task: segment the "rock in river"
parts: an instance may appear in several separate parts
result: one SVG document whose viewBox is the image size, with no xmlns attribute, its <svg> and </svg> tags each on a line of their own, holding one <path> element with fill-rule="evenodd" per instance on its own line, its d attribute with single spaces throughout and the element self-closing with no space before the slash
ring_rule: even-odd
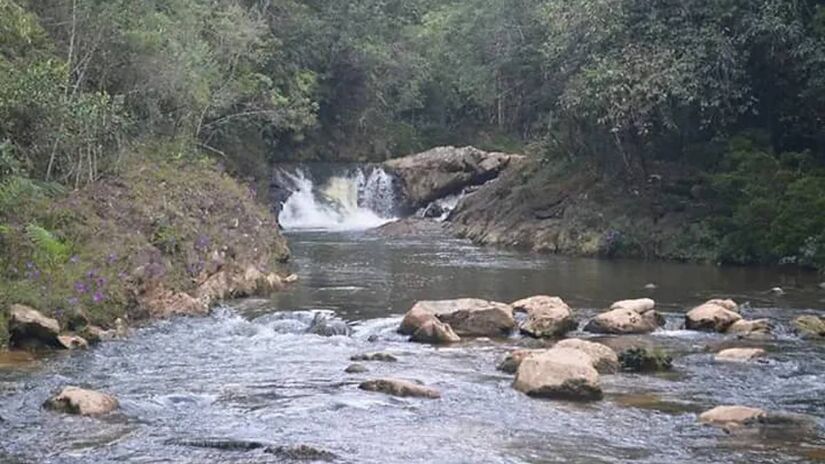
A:
<svg viewBox="0 0 825 464">
<path fill-rule="evenodd" d="M 449 325 L 458 336 L 488 336 L 492 337 L 507 335 L 515 328 L 516 324 L 511 307 L 506 304 L 479 299 L 465 298 L 463 299 L 427 301 L 418 301 L 406 314 L 399 329 L 400 334 L 412 335 L 426 323 L 434 318 Z"/>
<path fill-rule="evenodd" d="M 99 416 L 113 411 L 119 407 L 118 400 L 113 396 L 103 393 L 71 386 L 66 386 L 58 394 L 47 400 L 44 404 L 45 408 L 66 413 L 88 416 Z"/>
<path fill-rule="evenodd" d="M 553 348 L 567 348 L 576 349 L 584 352 L 592 358 L 593 366 L 600 374 L 612 374 L 618 372 L 620 367 L 618 355 L 613 349 L 603 344 L 584 340 L 571 338 L 558 342 Z"/>
<path fill-rule="evenodd" d="M 813 315 L 804 315 L 796 318 L 792 323 L 796 334 L 803 338 L 812 339 L 818 339 L 825 338 L 825 318 Z"/>
<path fill-rule="evenodd" d="M 598 315 L 589 321 L 584 328 L 585 331 L 593 333 L 616 334 L 641 334 L 653 332 L 657 328 L 657 324 L 649 318 L 647 318 L 632 309 L 618 308 Z"/>
<path fill-rule="evenodd" d="M 766 416 L 766 411 L 756 408 L 741 406 L 719 406 L 701 414 L 699 417 L 700 422 L 713 425 L 722 426 L 741 426 L 750 424 L 758 421 Z"/>
<path fill-rule="evenodd" d="M 417 397 L 435 399 L 440 398 L 440 392 L 436 389 L 401 379 L 383 379 L 371 380 L 363 382 L 358 387 L 363 390 L 384 393 L 392 396 L 405 397 Z"/>
<path fill-rule="evenodd" d="M 89 346 L 89 342 L 82 337 L 72 334 L 62 334 L 58 336 L 58 340 L 62 347 L 69 350 L 82 349 L 87 349 Z"/>
<path fill-rule="evenodd" d="M 462 339 L 453 331 L 450 325 L 433 318 L 424 323 L 411 337 L 410 340 L 418 343 L 441 344 L 457 343 Z"/>
<path fill-rule="evenodd" d="M 757 338 L 757 336 L 769 336 L 772 332 L 772 325 L 769 319 L 765 319 L 749 320 L 741 319 L 733 323 L 727 328 L 726 333 L 735 334 L 743 338 Z"/>
<path fill-rule="evenodd" d="M 472 147 L 438 147 L 422 153 L 386 161 L 383 165 L 396 176 L 400 181 L 407 209 L 411 211 L 425 206 L 437 199 L 460 192 L 466 187 L 481 184 L 496 177 L 512 160 L 521 156 L 501 153 L 488 153 Z"/>
<path fill-rule="evenodd" d="M 581 350 L 569 348 L 555 348 L 544 352 L 530 354 L 522 361 L 517 370 L 514 388 L 530 396 L 554 399 L 584 401 L 600 400 L 603 396 L 599 379 L 599 374 L 593 366 L 593 359 L 587 354 Z"/>
<path fill-rule="evenodd" d="M 375 353 L 370 353 L 355 355 L 350 358 L 351 361 L 372 362 L 397 362 L 397 358 L 391 354 L 380 352 Z"/>
<path fill-rule="evenodd" d="M 516 373 L 520 365 L 527 356 L 534 353 L 548 351 L 541 349 L 516 349 L 506 354 L 497 367 L 497 369 L 506 373 L 512 374 Z"/>
<path fill-rule="evenodd" d="M 731 348 L 723 350 L 716 354 L 714 360 L 722 362 L 742 362 L 751 361 L 766 356 L 766 350 L 759 348 Z"/>
<path fill-rule="evenodd" d="M 348 336 L 352 333 L 352 329 L 343 320 L 332 318 L 320 312 L 316 313 L 307 331 L 309 333 L 327 337 L 336 336 Z"/>
<path fill-rule="evenodd" d="M 10 339 L 10 343 L 12 347 L 29 347 L 44 346 L 60 348 L 63 347 L 58 339 L 60 328 L 58 321 L 52 318 L 47 317 L 35 309 L 22 305 L 15 304 L 10 307 L 9 313 L 8 328 Z"/>
<path fill-rule="evenodd" d="M 568 305 L 560 298 L 541 295 L 520 300 L 511 304 L 515 312 L 527 312 L 527 318 L 520 326 L 520 331 L 527 335 L 538 338 L 548 338 L 564 336 L 568 332 L 577 328 L 577 324 Z"/>
<path fill-rule="evenodd" d="M 711 300 L 690 310 L 685 317 L 685 327 L 690 330 L 724 332 L 736 322 L 743 318 L 738 313 L 738 306 L 731 300 L 720 300 Z"/>
<path fill-rule="evenodd" d="M 352 364 L 345 369 L 345 373 L 353 374 L 369 372 L 365 365 L 360 364 L 356 363 Z"/>
</svg>

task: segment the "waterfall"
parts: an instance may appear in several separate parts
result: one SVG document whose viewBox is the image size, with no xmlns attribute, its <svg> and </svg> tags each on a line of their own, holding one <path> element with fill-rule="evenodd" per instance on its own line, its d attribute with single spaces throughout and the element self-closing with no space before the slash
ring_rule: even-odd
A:
<svg viewBox="0 0 825 464">
<path fill-rule="evenodd" d="M 320 176 L 313 176 L 312 170 L 305 167 L 298 168 L 291 172 L 279 172 L 277 178 L 290 184 L 287 188 L 292 192 L 283 204 L 279 216 L 279 223 L 287 230 L 364 230 L 377 227 L 395 219 L 396 201 L 394 179 L 380 167 L 363 166 L 344 170 L 324 179 Z"/>
</svg>

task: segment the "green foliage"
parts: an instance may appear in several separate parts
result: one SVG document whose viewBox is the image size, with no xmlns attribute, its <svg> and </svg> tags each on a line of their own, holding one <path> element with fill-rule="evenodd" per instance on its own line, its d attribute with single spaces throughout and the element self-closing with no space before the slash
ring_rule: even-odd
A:
<svg viewBox="0 0 825 464">
<path fill-rule="evenodd" d="M 722 238 L 722 257 L 724 261 L 739 263 L 756 262 L 770 263 L 780 261 L 825 269 L 825 215 L 816 213 L 825 210 L 825 169 L 819 167 L 811 153 L 787 153 L 777 156 L 768 149 L 755 143 L 749 138 L 734 138 L 722 164 L 722 172 L 711 176 L 710 181 L 715 196 L 714 203 L 720 207 L 712 221 Z"/>
<path fill-rule="evenodd" d="M 25 231 L 27 237 L 33 245 L 33 257 L 37 266 L 48 268 L 54 268 L 66 262 L 69 258 L 71 251 L 71 247 L 66 243 L 55 237 L 53 233 L 42 227 L 35 224 L 27 224 Z"/>
</svg>

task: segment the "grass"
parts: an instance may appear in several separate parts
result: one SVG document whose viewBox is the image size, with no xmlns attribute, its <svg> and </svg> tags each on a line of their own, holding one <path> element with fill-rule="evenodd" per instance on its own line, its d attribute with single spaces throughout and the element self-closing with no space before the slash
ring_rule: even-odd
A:
<svg viewBox="0 0 825 464">
<path fill-rule="evenodd" d="M 256 203 L 253 189 L 236 181 L 211 161 L 197 155 L 178 152 L 178 148 L 160 145 L 146 148 L 126 161 L 119 175 L 107 178 L 74 192 L 49 193 L 32 189 L 19 208 L 0 210 L 0 224 L 4 225 L 0 238 L 0 311 L 14 303 L 26 304 L 58 320 L 64 328 L 79 320 L 110 328 L 116 318 L 140 319 L 146 317 L 137 303 L 137 295 L 153 288 L 162 287 L 176 292 L 193 290 L 203 278 L 223 266 L 255 266 L 263 271 L 276 271 L 290 254 L 268 207 Z M 0 346 L 7 338 L 5 318 L 0 314 Z"/>
</svg>

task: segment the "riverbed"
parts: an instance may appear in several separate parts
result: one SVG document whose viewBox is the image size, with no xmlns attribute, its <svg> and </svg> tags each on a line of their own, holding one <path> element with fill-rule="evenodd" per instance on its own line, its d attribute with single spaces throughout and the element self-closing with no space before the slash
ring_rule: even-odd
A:
<svg viewBox="0 0 825 464">
<path fill-rule="evenodd" d="M 190 445 L 199 441 L 220 440 L 283 446 L 307 445 L 336 454 L 338 463 L 761 463 L 816 462 L 825 458 L 825 345 L 795 337 L 788 326 L 791 318 L 825 308 L 825 295 L 813 273 L 765 268 L 730 268 L 670 263 L 579 259 L 476 247 L 468 242 L 444 236 L 395 240 L 367 232 L 301 232 L 288 233 L 298 283 L 270 299 L 229 302 L 205 318 L 173 319 L 135 329 L 129 338 L 106 343 L 90 351 L 37 357 L 0 358 L 0 462 L 86 463 L 95 462 L 255 463 L 291 461 L 261 450 L 226 450 Z M 606 399 L 590 405 L 532 399 L 511 389 L 512 377 L 495 369 L 500 358 L 515 346 L 535 346 L 538 342 L 515 335 L 506 340 L 471 340 L 441 348 L 409 343 L 395 331 L 404 312 L 418 299 L 478 297 L 507 302 L 537 294 L 558 295 L 570 303 L 581 323 L 617 299 L 651 296 L 668 320 L 665 328 L 647 336 L 594 338 L 617 348 L 637 343 L 664 348 L 674 356 L 674 372 L 662 375 L 624 374 L 601 376 Z M 730 297 L 745 305 L 743 315 L 749 319 L 767 317 L 776 323 L 775 340 L 742 342 L 726 336 L 681 330 L 684 311 L 711 297 Z M 731 433 L 698 424 L 697 413 L 721 404 L 739 404 L 809 416 L 810 427 L 784 434 L 781 429 Z M 99 419 L 66 416 L 41 410 L 41 403 L 59 387 L 68 384 L 85 386 L 115 394 L 122 404 L 119 413 Z M 358 390 L 359 381 L 386 375 L 420 381 L 441 391 L 440 400 L 402 399 Z M 769 351 L 767 362 L 737 365 L 713 363 L 713 351 L 730 346 L 761 346 Z M 322 337 L 305 332 L 319 310 L 343 319 L 353 327 L 353 336 Z M 399 358 L 396 363 L 366 363 L 370 373 L 345 374 L 352 354 L 385 351 Z M 782 297 L 769 292 L 772 287 L 783 287 Z"/>
</svg>

